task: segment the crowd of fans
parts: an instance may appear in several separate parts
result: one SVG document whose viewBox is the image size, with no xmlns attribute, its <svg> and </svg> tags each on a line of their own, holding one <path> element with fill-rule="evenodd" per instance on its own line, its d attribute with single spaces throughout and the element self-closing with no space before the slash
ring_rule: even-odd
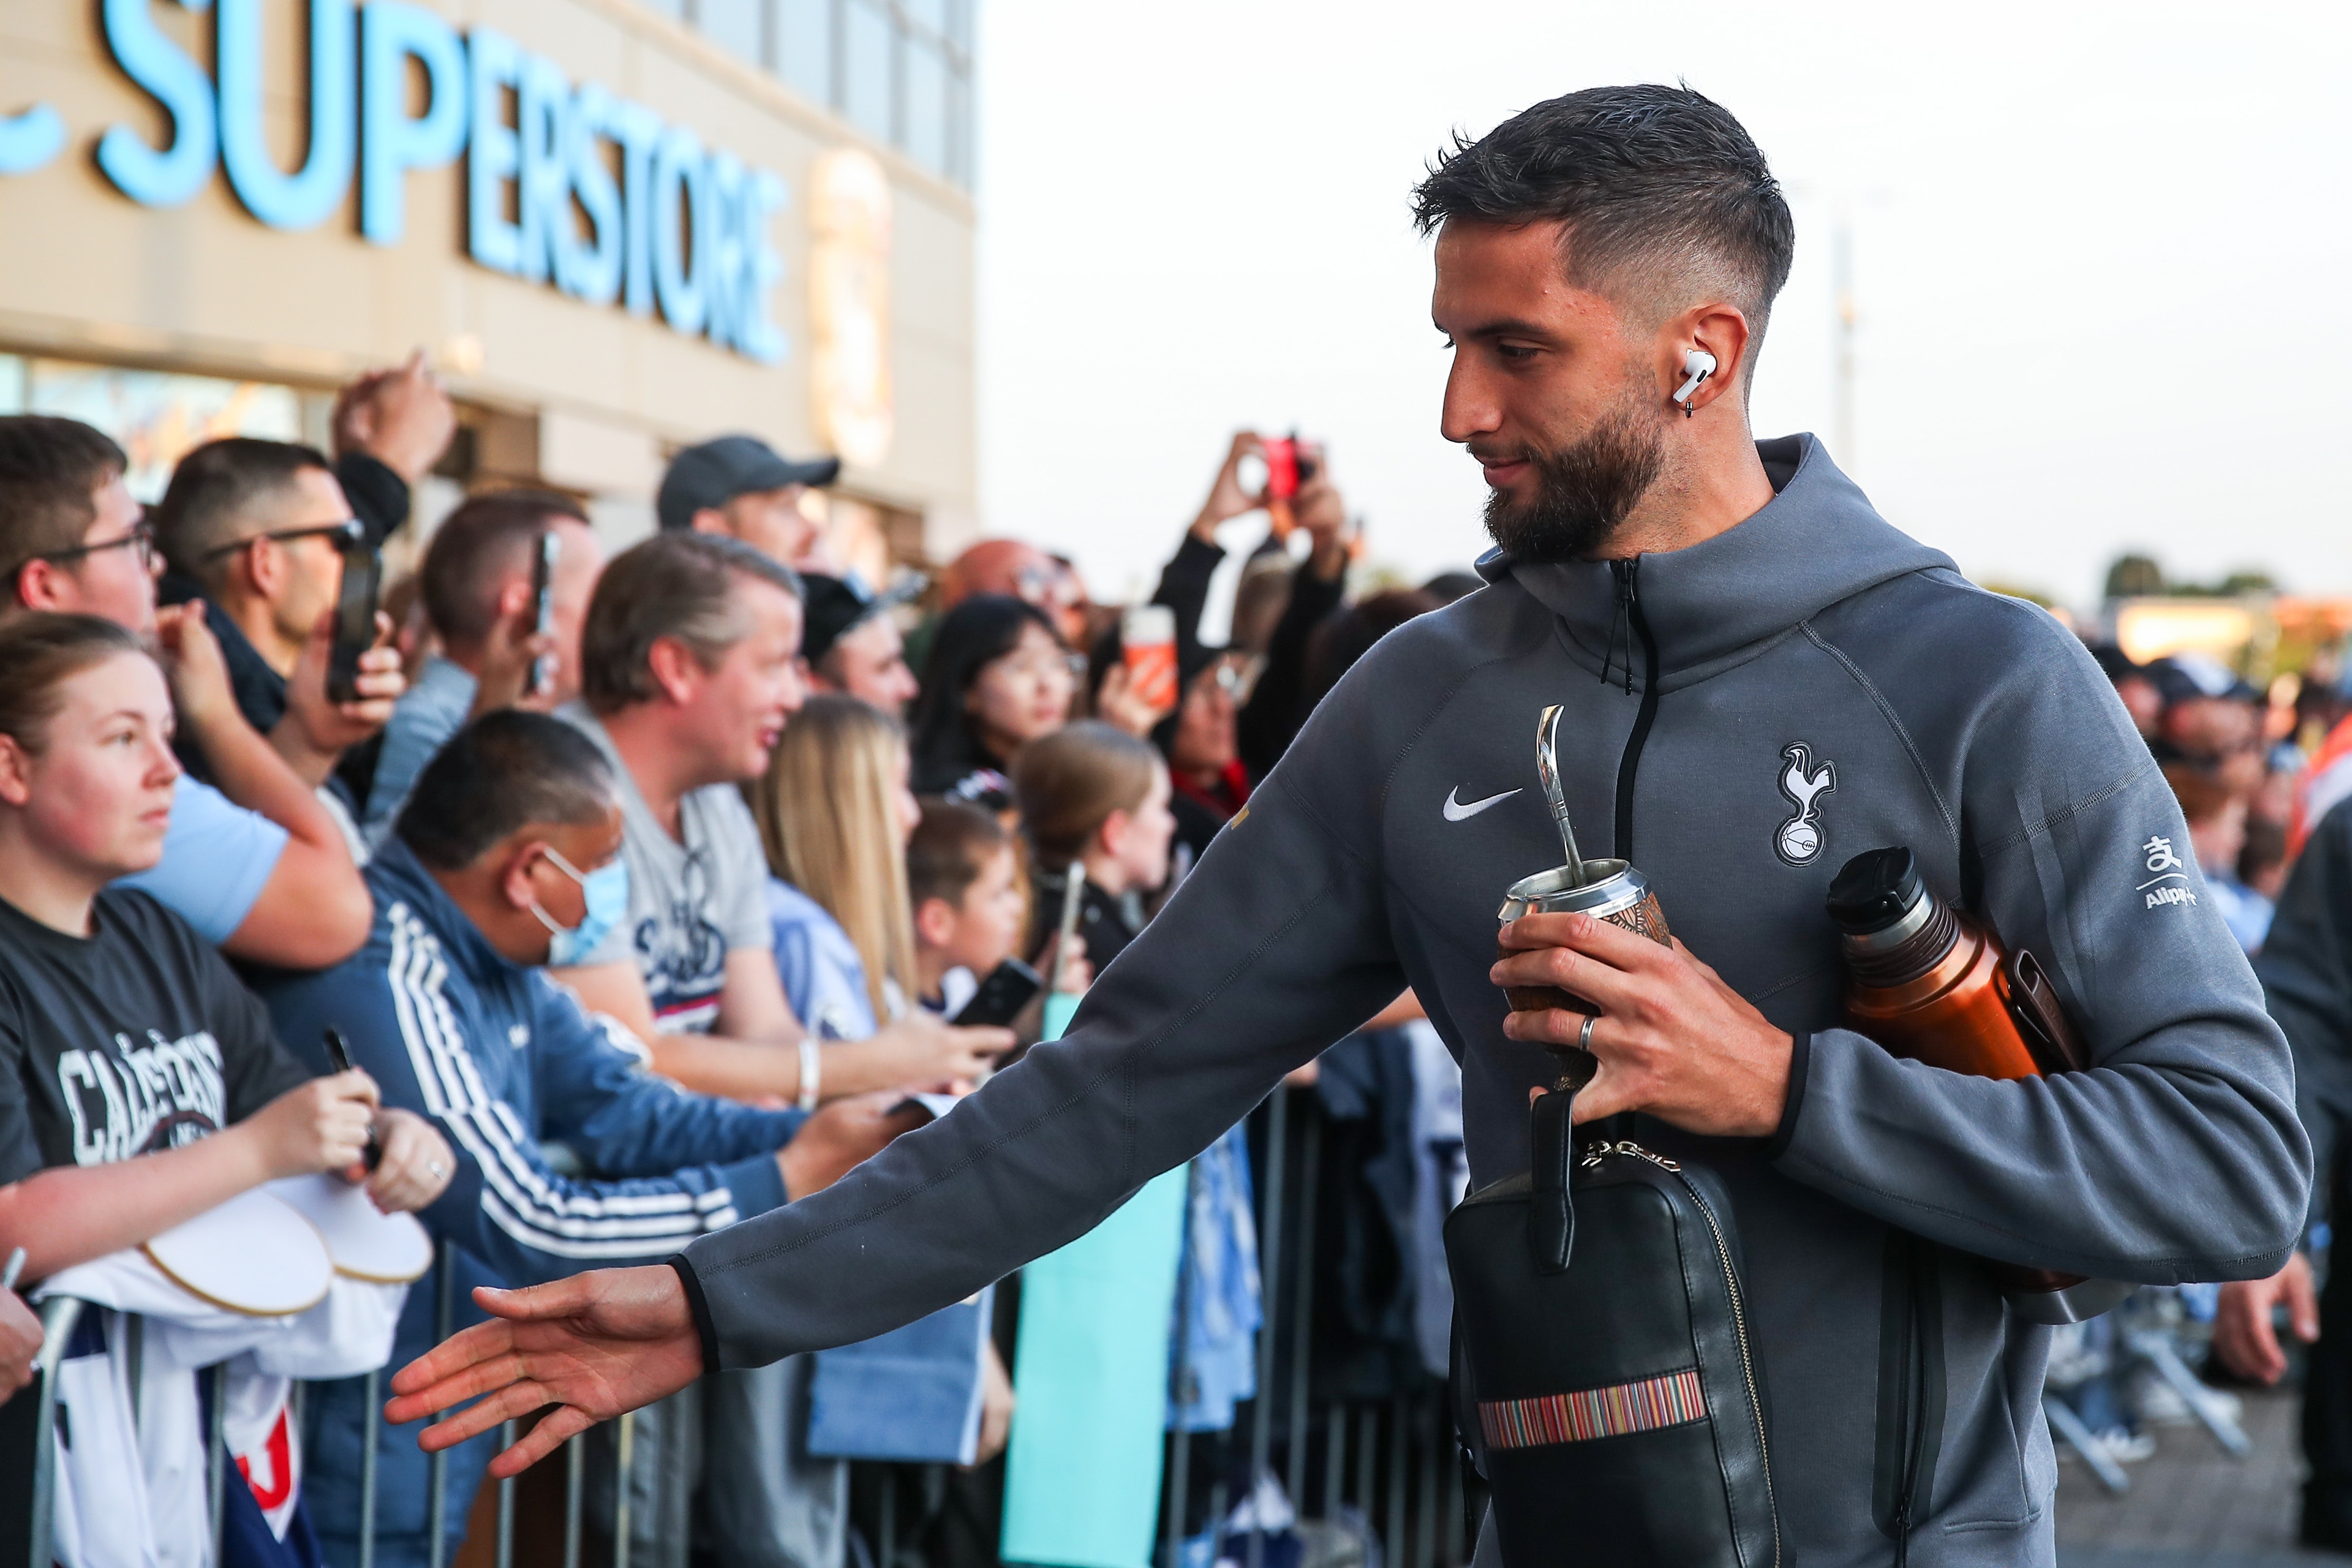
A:
<svg viewBox="0 0 2352 1568">
<path fill-rule="evenodd" d="M 440 1300 L 472 1321 L 469 1289 L 665 1258 L 697 1235 L 819 1189 L 932 1113 L 908 1096 L 963 1092 L 1041 1034 L 1045 994 L 1073 995 L 1128 944 L 1279 755 L 1321 692 L 1386 629 L 1475 585 L 1466 575 L 1348 605 L 1349 518 L 1328 466 L 1309 452 L 1292 507 L 1249 559 L 1225 646 L 1200 636 L 1222 525 L 1261 506 L 1243 478 L 1259 438 L 1239 435 L 1153 595 L 1176 624 L 1174 680 L 1127 655 L 1118 607 L 1095 605 L 1071 563 L 1011 539 L 979 542 L 926 583 L 868 584 L 830 561 L 808 492 L 837 473 L 732 435 L 677 453 L 658 492 L 658 531 L 611 558 L 574 499 L 537 489 L 473 495 L 437 523 L 412 578 L 386 585 L 375 638 L 339 700 L 329 688 L 342 575 L 407 524 L 410 490 L 453 437 L 454 409 L 419 362 L 354 383 L 335 405 L 335 451 L 236 437 L 190 450 L 152 506 L 131 498 L 122 449 L 86 424 L 34 415 L 0 426 L 0 1242 L 31 1283 L 142 1242 L 270 1179 L 336 1172 L 455 1247 L 401 1309 L 394 1363 L 428 1348 Z M 702 1526 L 721 1560 L 835 1568 L 852 1560 L 848 1466 L 808 1445 L 812 1357 L 711 1381 L 697 1441 L 675 1410 L 643 1412 L 627 1475 L 606 1455 L 608 1488 L 688 1450 L 719 1498 Z M 355 1380 L 316 1384 L 303 1410 L 303 1521 L 333 1563 L 359 1561 L 361 1475 L 373 1447 L 374 1562 L 422 1565 L 459 1544 L 491 1446 L 458 1450 L 439 1511 L 412 1433 L 384 1427 Z M 1007 960 L 1034 964 L 1050 984 L 1008 1026 L 949 1022 Z M 0 1395 L 22 1384 L 37 1333 L 15 1295 L 0 1295 Z M 979 1461 L 1003 1448 L 1011 1383 L 991 1348 Z"/>
<path fill-rule="evenodd" d="M 1174 624 L 1173 678 L 1127 645 L 1135 623 L 1092 599 L 1072 562 L 1010 538 L 975 543 L 938 574 L 874 585 L 831 561 L 810 495 L 838 471 L 731 435 L 677 453 L 658 491 L 658 531 L 611 558 L 574 499 L 535 489 L 473 495 L 439 522 L 339 700 L 328 680 L 342 574 L 408 523 L 409 493 L 455 432 L 449 400 L 418 362 L 353 383 L 335 405 L 335 452 L 257 438 L 215 439 L 186 454 L 156 504 L 133 500 L 116 443 L 68 418 L 0 417 L 0 1257 L 21 1246 L 26 1283 L 139 1244 L 269 1179 L 335 1172 L 450 1245 L 454 1279 L 409 1292 L 392 1353 L 404 1363 L 436 1339 L 436 1299 L 470 1321 L 469 1287 L 535 1283 L 590 1266 L 658 1261 L 699 1234 L 819 1189 L 935 1111 L 908 1097 L 964 1092 L 1045 1031 L 1045 996 L 1076 994 L 1125 948 L 1275 763 L 1321 696 L 1381 635 L 1477 587 L 1465 573 L 1349 599 L 1349 516 L 1319 452 L 1241 569 L 1225 644 L 1201 636 L 1223 525 L 1263 507 L 1245 477 L 1261 440 L 1238 434 L 1151 597 Z M 2182 805 L 2189 842 L 2147 847 L 2190 862 L 2249 954 L 2262 951 L 2289 866 L 2316 822 L 2352 792 L 2352 700 L 2322 664 L 2264 692 L 2193 652 L 2140 664 L 2095 647 Z M 643 1412 L 630 1464 L 606 1454 L 604 1486 L 689 1452 L 716 1503 L 698 1526 L 722 1561 L 838 1568 L 856 1553 L 849 1466 L 808 1441 L 819 1357 L 712 1379 L 704 1408 Z M 491 1446 L 458 1449 L 436 1514 L 425 1458 L 346 1382 L 318 1384 L 304 1411 L 304 1521 L 334 1563 L 359 1560 L 361 1473 L 373 1449 L 375 1562 L 422 1565 L 458 1545 Z M 2113 1331 L 2063 1344 L 2054 1372 L 2116 1459 L 2144 1454 L 2147 1387 L 2121 1384 Z M 950 1022 L 1008 960 L 1034 965 L 1049 984 L 1007 1026 Z M 22 1384 L 38 1326 L 0 1290 L 0 1396 Z M 991 1347 L 977 1460 L 1003 1449 L 1012 1384 Z M 2172 1316 L 2210 1321 L 2215 1293 L 2187 1291 Z M 1419 1016 L 1410 992 L 1369 1027 L 1395 1030 Z"/>
</svg>

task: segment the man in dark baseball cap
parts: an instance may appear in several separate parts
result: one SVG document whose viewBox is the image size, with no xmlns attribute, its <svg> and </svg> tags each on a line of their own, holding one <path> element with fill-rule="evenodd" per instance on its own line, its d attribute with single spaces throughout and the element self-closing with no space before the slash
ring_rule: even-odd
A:
<svg viewBox="0 0 2352 1568">
<path fill-rule="evenodd" d="M 804 626 L 802 649 L 816 689 L 853 696 L 895 716 L 919 693 L 919 683 L 905 658 L 903 637 L 890 610 L 919 594 L 926 584 L 920 576 L 908 574 L 879 595 L 869 591 L 860 580 L 809 573 L 804 575 Z"/>
<path fill-rule="evenodd" d="M 830 456 L 793 463 L 755 437 L 739 434 L 722 437 L 679 451 L 673 458 L 657 492 L 656 510 L 662 530 L 714 532 L 734 537 L 792 566 L 803 566 L 818 535 L 819 524 L 801 509 L 806 489 L 831 485 L 838 475 L 841 460 Z"/>
</svg>

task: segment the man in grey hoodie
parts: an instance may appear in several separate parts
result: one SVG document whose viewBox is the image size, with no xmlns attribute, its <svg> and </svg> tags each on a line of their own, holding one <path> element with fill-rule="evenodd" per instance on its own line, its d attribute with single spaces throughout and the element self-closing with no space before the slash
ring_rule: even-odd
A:
<svg viewBox="0 0 2352 1568">
<path fill-rule="evenodd" d="M 1553 1073 L 1540 1042 L 1575 1040 L 1576 1014 L 1508 1015 L 1498 984 L 1563 983 L 1603 1005 L 1579 1119 L 1633 1111 L 1642 1142 L 1716 1166 L 1733 1190 L 1766 1370 L 1784 1542 L 1805 1564 L 2050 1563 L 2054 1462 L 2038 1407 L 2048 1333 L 2011 1315 L 1975 1258 L 2149 1283 L 2267 1276 L 2295 1241 L 2310 1173 L 2285 1048 L 2244 960 L 2201 888 L 2173 796 L 2087 651 L 2042 611 L 1972 587 L 1945 557 L 1890 528 L 1810 436 L 1755 442 L 1745 412 L 1757 347 L 1794 244 L 1788 210 L 1753 143 L 1727 111 L 1685 89 L 1593 89 L 1538 105 L 1444 159 L 1418 192 L 1418 218 L 1437 236 L 1434 320 L 1454 348 L 1442 429 L 1480 461 L 1492 489 L 1485 590 L 1392 633 L 1340 683 L 1160 917 L 1095 984 L 1070 1031 L 822 1194 L 697 1241 L 669 1269 L 611 1270 L 482 1300 L 497 1316 L 396 1376 L 396 1421 L 499 1390 L 423 1438 L 437 1447 L 545 1404 L 562 1405 L 495 1468 L 509 1474 L 585 1426 L 724 1368 L 864 1338 L 940 1307 L 1086 1231 L 1148 1179 L 1200 1151 L 1294 1068 L 1411 985 L 1464 1067 L 1468 1158 L 1480 1185 L 1526 1167 L 1528 1100 Z M 1826 886 L 1848 855 L 1907 844 L 1933 889 L 2042 958 L 2094 1051 L 2090 1071 L 2010 1083 L 1904 1062 L 1845 1026 Z M 1637 861 L 1685 946 L 1665 950 L 1578 915 L 1520 921 L 1496 963 L 1495 910 L 1507 885 L 1560 858 L 1530 762 L 1534 720 L 1560 702 L 1563 784 L 1587 847 Z"/>
</svg>

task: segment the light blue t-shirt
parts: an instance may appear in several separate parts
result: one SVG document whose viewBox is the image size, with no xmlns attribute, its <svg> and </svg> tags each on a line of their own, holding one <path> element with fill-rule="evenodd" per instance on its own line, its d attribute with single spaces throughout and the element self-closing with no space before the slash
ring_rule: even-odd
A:
<svg viewBox="0 0 2352 1568">
<path fill-rule="evenodd" d="M 118 880 L 114 885 L 142 890 L 182 917 L 207 940 L 216 944 L 225 942 L 244 921 L 271 876 L 289 837 L 286 829 L 258 814 L 237 805 L 215 788 L 184 773 L 178 778 L 162 858 L 152 868 Z"/>
<path fill-rule="evenodd" d="M 820 903 L 779 878 L 767 879 L 765 893 L 777 968 L 789 1004 L 808 1032 L 820 1040 L 859 1040 L 873 1035 L 877 1027 L 862 959 L 845 929 Z"/>
<path fill-rule="evenodd" d="M 416 682 L 398 701 L 385 731 L 362 822 L 362 831 L 370 847 L 380 845 L 389 834 L 423 770 L 466 722 L 478 692 L 478 678 L 437 654 L 427 659 Z"/>
</svg>

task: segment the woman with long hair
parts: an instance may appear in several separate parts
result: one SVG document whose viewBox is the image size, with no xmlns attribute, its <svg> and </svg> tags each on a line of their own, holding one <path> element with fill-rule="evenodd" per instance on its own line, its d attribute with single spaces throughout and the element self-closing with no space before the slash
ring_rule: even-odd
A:
<svg viewBox="0 0 2352 1568">
<path fill-rule="evenodd" d="M 913 935 L 904 851 L 921 813 L 908 784 L 909 757 L 904 731 L 893 719 L 854 697 L 818 694 L 793 717 L 773 751 L 765 777 L 748 790 L 772 874 L 767 896 L 778 967 L 793 1010 L 810 1031 L 827 1040 L 858 1040 L 903 1010 L 916 985 Z"/>
<path fill-rule="evenodd" d="M 913 722 L 913 786 L 921 795 L 939 795 L 1000 808 L 1009 802 L 1007 777 L 1020 748 L 1066 724 L 1078 684 L 1077 664 L 1044 610 L 1010 595 L 982 595 L 965 600 L 946 615 L 934 634 Z"/>
</svg>

